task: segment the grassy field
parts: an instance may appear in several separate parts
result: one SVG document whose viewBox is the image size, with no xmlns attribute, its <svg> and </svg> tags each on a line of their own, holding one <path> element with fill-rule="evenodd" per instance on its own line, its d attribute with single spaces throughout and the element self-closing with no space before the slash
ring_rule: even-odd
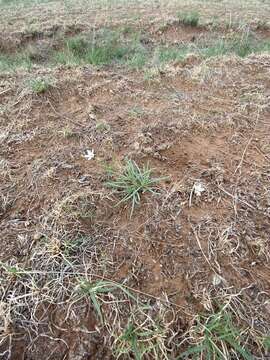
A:
<svg viewBox="0 0 270 360">
<path fill-rule="evenodd" d="M 0 267 L 0 358 L 6 360 L 108 360 L 112 359 L 161 360 L 266 360 L 270 358 L 270 228 L 270 115 L 270 4 L 268 0 L 231 1 L 197 0 L 142 1 L 134 0 L 57 1 L 53 0 L 0 0 Z"/>
</svg>

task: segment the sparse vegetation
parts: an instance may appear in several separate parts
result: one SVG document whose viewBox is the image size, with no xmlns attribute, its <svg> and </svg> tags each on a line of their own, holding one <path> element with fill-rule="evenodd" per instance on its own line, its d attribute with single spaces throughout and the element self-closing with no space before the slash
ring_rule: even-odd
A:
<svg viewBox="0 0 270 360">
<path fill-rule="evenodd" d="M 207 316 L 198 317 L 194 326 L 191 331 L 191 336 L 194 340 L 198 339 L 196 344 L 194 346 L 190 346 L 188 350 L 180 356 L 179 360 L 182 359 L 187 359 L 191 356 L 200 358 L 224 360 L 233 358 L 234 354 L 238 357 L 247 360 L 251 360 L 254 358 L 245 346 L 245 341 L 243 338 L 244 330 L 240 330 L 233 324 L 232 315 L 231 313 L 222 309 L 215 314 Z"/>
<path fill-rule="evenodd" d="M 178 18 L 181 23 L 186 26 L 197 27 L 199 24 L 199 13 L 195 11 L 189 11 L 191 12 L 178 13 Z"/>
<path fill-rule="evenodd" d="M 217 1 L 183 0 L 179 1 L 129 0 L 58 1 L 54 0 L 0 0 L 1 17 L 0 26 L 0 234 L 0 358 L 4 360 L 19 359 L 46 360 L 79 359 L 85 357 L 124 360 L 264 360 L 270 358 L 269 270 L 267 266 L 270 260 L 269 199 L 270 160 L 269 125 L 270 42 L 268 35 L 270 8 L 265 0 Z"/>
<path fill-rule="evenodd" d="M 50 89 L 52 85 L 52 81 L 50 79 L 46 78 L 38 78 L 30 80 L 29 84 L 31 89 L 33 93 L 37 94 L 41 94 L 44 93 Z"/>
<path fill-rule="evenodd" d="M 129 115 L 132 117 L 138 118 L 142 117 L 145 113 L 144 109 L 140 107 L 136 106 L 132 108 L 129 111 Z"/>
<path fill-rule="evenodd" d="M 32 62 L 28 55 L 24 53 L 17 53 L 19 54 L 12 55 L 0 54 L 0 71 L 13 71 L 21 68 L 30 70 L 32 66 Z"/>
<path fill-rule="evenodd" d="M 113 174 L 113 180 L 106 182 L 108 186 L 118 191 L 122 196 L 122 198 L 118 204 L 125 202 L 131 202 L 131 215 L 132 215 L 136 205 L 139 205 L 141 200 L 141 195 L 144 193 L 149 192 L 156 195 L 156 185 L 165 178 L 153 178 L 152 175 L 153 170 L 148 165 L 144 165 L 142 169 L 138 166 L 136 162 L 132 160 L 127 160 L 125 165 L 120 175 L 115 171 Z"/>
<path fill-rule="evenodd" d="M 134 52 L 134 48 L 133 44 L 125 43 L 121 37 L 121 33 L 118 31 L 111 31 L 105 30 L 93 35 L 89 35 L 89 38 L 83 37 L 75 37 L 67 40 L 65 50 L 55 53 L 55 58 L 56 62 L 64 64 L 79 64 L 84 63 L 98 66 L 108 64 L 114 61 L 119 61 L 126 56 L 130 57 Z"/>
<path fill-rule="evenodd" d="M 106 132 L 110 131 L 110 125 L 108 123 L 104 122 L 98 122 L 96 125 L 96 130 L 100 132 Z"/>
<path fill-rule="evenodd" d="M 121 65 L 139 71 L 144 68 L 149 70 L 152 67 L 161 67 L 172 61 L 184 61 L 190 53 L 197 54 L 201 59 L 231 54 L 235 54 L 241 57 L 245 57 L 253 53 L 269 53 L 270 49 L 270 43 L 268 39 L 258 41 L 254 36 L 244 31 L 242 35 L 235 35 L 212 40 L 196 41 L 191 43 L 176 45 L 165 45 L 148 46 L 141 43 L 139 34 L 128 34 L 125 38 L 120 30 L 108 31 L 103 30 L 97 33 L 95 37 L 91 34 L 80 36 L 72 37 L 66 40 L 65 44 L 60 50 L 54 51 L 50 51 L 47 55 L 46 63 L 50 66 L 56 66 L 60 64 L 72 66 L 90 64 L 96 66 L 112 64 Z M 30 69 L 32 65 L 39 62 L 39 56 L 32 56 L 28 51 L 14 55 L 4 56 L 0 57 L 0 69 L 5 71 L 14 70 L 19 67 Z M 36 53 L 32 45 L 32 53 Z M 45 61 L 43 58 L 41 61 L 42 65 Z"/>
<path fill-rule="evenodd" d="M 138 309 L 132 316 L 129 321 L 127 326 L 124 330 L 122 334 L 115 340 L 114 345 L 115 352 L 116 358 L 123 356 L 133 355 L 136 360 L 141 360 L 148 356 L 152 356 L 157 359 L 157 358 L 161 357 L 164 359 L 169 359 L 169 355 L 165 345 L 164 341 L 166 337 L 166 329 L 164 329 L 153 321 L 149 320 L 145 315 L 143 309 Z M 145 317 L 144 321 L 140 324 L 136 324 L 135 321 L 136 316 L 141 317 Z"/>
<path fill-rule="evenodd" d="M 71 138 L 76 136 L 76 134 L 70 127 L 67 127 L 63 128 L 60 132 L 64 138 Z"/>
<path fill-rule="evenodd" d="M 89 296 L 91 300 L 95 310 L 101 321 L 102 323 L 103 321 L 103 317 L 100 302 L 98 295 L 103 294 L 112 294 L 114 290 L 119 290 L 126 294 L 130 299 L 137 301 L 136 297 L 128 290 L 123 286 L 121 284 L 115 283 L 111 281 L 105 281 L 101 280 L 94 283 L 90 283 L 89 281 L 82 279 L 81 279 L 79 283 L 78 288 L 79 292 L 86 296 Z"/>
</svg>

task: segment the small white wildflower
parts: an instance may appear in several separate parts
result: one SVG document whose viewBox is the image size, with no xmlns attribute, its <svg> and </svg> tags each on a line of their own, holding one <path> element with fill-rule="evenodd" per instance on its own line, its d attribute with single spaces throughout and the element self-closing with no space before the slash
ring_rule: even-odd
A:
<svg viewBox="0 0 270 360">
<path fill-rule="evenodd" d="M 85 152 L 86 153 L 82 156 L 87 160 L 92 160 L 95 156 L 94 149 L 89 150 L 88 148 Z"/>
<path fill-rule="evenodd" d="M 205 186 L 201 183 L 197 182 L 199 183 L 195 183 L 194 186 L 194 192 L 196 196 L 201 196 L 202 193 L 206 190 Z"/>
</svg>

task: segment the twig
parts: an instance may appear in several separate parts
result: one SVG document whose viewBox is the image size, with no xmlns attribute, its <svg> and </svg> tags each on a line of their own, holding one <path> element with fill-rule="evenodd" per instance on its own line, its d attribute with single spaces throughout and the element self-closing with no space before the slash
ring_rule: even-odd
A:
<svg viewBox="0 0 270 360">
<path fill-rule="evenodd" d="M 200 249 L 206 261 L 211 269 L 212 270 L 216 273 L 215 274 L 219 276 L 219 275 L 215 268 L 214 268 L 205 254 L 203 250 L 197 233 L 194 227 L 191 224 L 191 228 L 192 230 L 194 235 Z"/>
<path fill-rule="evenodd" d="M 258 122 L 259 118 L 259 114 L 260 114 L 259 110 L 258 110 L 255 124 L 253 128 L 253 130 L 251 135 L 246 145 L 242 154 L 241 159 L 238 165 L 235 170 L 234 174 L 236 174 L 238 170 L 241 175 L 241 170 L 244 159 L 248 149 L 250 145 L 253 140 L 255 132 Z"/>
<path fill-rule="evenodd" d="M 9 89 L 6 89 L 1 92 L 0 91 L 0 95 L 2 95 L 10 91 L 11 89 L 12 88 L 7 88 Z"/>
</svg>

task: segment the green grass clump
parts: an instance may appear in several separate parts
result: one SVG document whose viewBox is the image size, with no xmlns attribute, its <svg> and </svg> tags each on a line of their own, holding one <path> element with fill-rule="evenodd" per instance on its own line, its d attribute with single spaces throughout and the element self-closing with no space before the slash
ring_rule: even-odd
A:
<svg viewBox="0 0 270 360">
<path fill-rule="evenodd" d="M 143 326 L 134 324 L 131 319 L 121 335 L 116 339 L 114 346 L 115 351 L 117 358 L 131 354 L 133 355 L 135 360 L 141 360 L 147 357 L 152 355 L 156 359 L 160 358 L 164 359 L 168 359 L 166 350 L 164 347 L 165 330 L 153 321 L 150 324 L 144 323 Z M 144 314 L 140 314 L 141 316 Z"/>
<path fill-rule="evenodd" d="M 13 71 L 18 68 L 29 69 L 27 70 L 31 69 L 32 64 L 31 60 L 27 54 L 23 53 L 19 53 L 14 55 L 0 54 L 0 71 Z"/>
<path fill-rule="evenodd" d="M 126 64 L 129 68 L 140 69 L 145 65 L 148 59 L 148 53 L 145 47 L 140 42 L 140 34 L 137 33 L 131 34 L 126 38 L 121 30 L 110 30 L 106 29 L 102 31 L 98 31 L 96 34 L 74 37 L 67 40 L 63 49 L 54 54 L 55 63 L 66 64 L 78 64 L 76 65 L 85 64 L 89 64 L 97 66 L 106 65 L 113 63 Z"/>
<path fill-rule="evenodd" d="M 67 48 L 73 55 L 78 56 L 83 56 L 86 52 L 89 46 L 89 44 L 84 37 L 74 37 L 72 38 L 71 38 L 66 41 L 66 46 Z"/>
<path fill-rule="evenodd" d="M 123 46 L 115 44 L 106 44 L 99 46 L 95 46 L 87 52 L 85 59 L 87 63 L 94 65 L 101 65 L 108 64 L 115 60 L 119 60 L 121 59 L 127 54 L 128 50 L 125 46 Z"/>
<path fill-rule="evenodd" d="M 52 85 L 52 83 L 49 79 L 43 78 L 38 78 L 36 79 L 32 79 L 30 82 L 30 87 L 33 93 L 37 94 L 41 94 L 46 92 Z"/>
<path fill-rule="evenodd" d="M 67 64 L 89 64 L 97 66 L 109 64 L 116 61 L 121 61 L 126 55 L 134 53 L 134 45 L 124 41 L 120 32 L 116 31 L 109 31 L 107 30 L 102 32 L 97 33 L 96 36 L 91 39 L 87 39 L 83 37 L 74 37 L 67 40 L 64 50 L 56 53 L 55 56 L 56 63 Z"/>
<path fill-rule="evenodd" d="M 186 26 L 197 27 L 199 24 L 199 13 L 195 11 L 189 11 L 191 12 L 180 13 L 178 14 L 178 18 L 181 23 Z"/>
<path fill-rule="evenodd" d="M 137 302 L 137 298 L 124 286 L 120 284 L 109 281 L 102 280 L 94 282 L 90 282 L 85 279 L 80 279 L 77 289 L 80 294 L 86 296 L 90 298 L 93 306 L 102 324 L 104 321 L 101 306 L 102 300 L 101 296 L 106 294 L 113 293 L 115 290 L 119 290 L 128 296 L 128 298 L 133 300 Z"/>
<path fill-rule="evenodd" d="M 155 185 L 165 178 L 152 178 L 152 169 L 150 169 L 148 165 L 144 165 L 142 169 L 137 165 L 135 161 L 127 160 L 121 174 L 115 172 L 111 173 L 114 179 L 108 182 L 107 185 L 112 188 L 116 190 L 121 194 L 122 198 L 118 204 L 125 202 L 131 202 L 131 216 L 132 216 L 135 206 L 140 204 L 141 198 L 141 194 L 148 192 L 152 193 L 156 193 Z"/>
<path fill-rule="evenodd" d="M 154 61 L 158 63 L 159 64 L 164 64 L 168 63 L 172 61 L 177 61 L 177 60 L 181 61 L 185 59 L 187 55 L 190 51 L 190 47 L 188 46 L 181 46 L 177 47 L 160 47 L 155 50 L 154 59 Z"/>
<path fill-rule="evenodd" d="M 208 316 L 202 316 L 197 319 L 197 324 L 192 333 L 192 337 L 198 340 L 195 345 L 190 346 L 188 350 L 181 355 L 178 359 L 208 359 L 225 360 L 234 358 L 233 353 L 239 358 L 246 360 L 252 360 L 253 358 L 249 350 L 244 347 L 245 342 L 242 335 L 243 331 L 236 327 L 233 322 L 232 314 L 228 311 L 221 309 L 220 311 L 207 317 Z"/>
<path fill-rule="evenodd" d="M 156 48 L 153 57 L 153 61 L 158 67 L 170 62 L 177 61 L 184 61 L 188 54 L 194 54 L 200 56 L 202 59 L 233 54 L 243 58 L 251 54 L 270 53 L 270 40 L 256 41 L 253 37 L 249 36 L 244 36 L 242 37 L 236 36 L 228 39 L 226 38 L 217 40 L 210 43 L 193 43 L 185 45 L 165 47 L 160 47 Z"/>
<path fill-rule="evenodd" d="M 129 68 L 138 70 L 144 67 L 147 63 L 149 59 L 149 55 L 144 48 L 137 48 L 137 49 L 132 51 L 130 55 L 129 53 L 128 59 L 126 62 Z"/>
<path fill-rule="evenodd" d="M 206 58 L 223 55 L 232 54 L 237 55 L 241 57 L 245 57 L 253 53 L 261 53 L 270 51 L 270 40 L 262 41 L 256 41 L 253 37 L 249 36 L 240 37 L 236 36 L 231 39 L 224 39 L 218 40 L 214 43 L 207 46 L 203 48 L 199 49 L 199 54 Z"/>
<path fill-rule="evenodd" d="M 115 61 L 120 61 L 128 54 L 134 52 L 133 46 L 123 41 L 121 33 L 117 31 L 107 31 L 100 32 L 91 38 L 81 37 L 75 37 L 67 40 L 64 48 L 62 51 L 58 52 L 54 56 L 56 63 L 67 64 L 91 64 L 96 66 L 109 64 Z"/>
</svg>

